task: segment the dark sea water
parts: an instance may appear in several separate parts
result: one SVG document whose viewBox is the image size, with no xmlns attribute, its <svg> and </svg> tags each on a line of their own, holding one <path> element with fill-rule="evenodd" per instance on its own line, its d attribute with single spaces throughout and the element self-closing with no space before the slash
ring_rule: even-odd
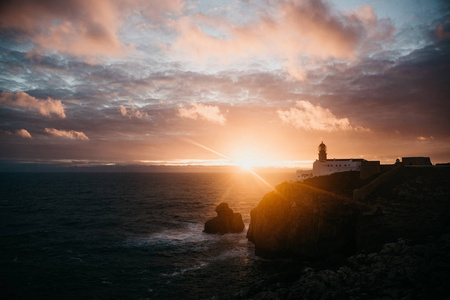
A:
<svg viewBox="0 0 450 300">
<path fill-rule="evenodd" d="M 18 173 L 0 174 L 0 277 L 2 298 L 10 299 L 209 299 L 225 294 L 230 295 L 247 288 L 264 278 L 280 267 L 279 263 L 254 257 L 254 247 L 245 237 L 250 219 L 250 210 L 256 206 L 264 194 L 272 189 L 247 172 L 237 173 L 190 174 L 180 173 L 163 174 L 83 173 Z M 220 202 L 227 202 L 234 211 L 242 214 L 246 228 L 242 234 L 212 235 L 202 233 L 205 221 L 216 216 L 214 209 Z M 295 174 L 262 174 L 270 184 L 275 185 L 292 178 Z"/>
</svg>

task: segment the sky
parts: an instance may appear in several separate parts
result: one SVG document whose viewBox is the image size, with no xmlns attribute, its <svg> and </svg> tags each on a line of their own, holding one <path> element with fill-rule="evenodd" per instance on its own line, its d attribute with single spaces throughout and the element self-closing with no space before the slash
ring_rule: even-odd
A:
<svg viewBox="0 0 450 300">
<path fill-rule="evenodd" d="M 398 157 L 429 156 L 434 164 L 450 162 L 450 6 L 447 1 L 403 0 L 342 1 L 308 0 L 97 0 L 15 0 L 0 2 L 0 163 L 11 165 L 25 164 L 86 167 L 94 166 L 145 165 L 183 166 L 188 165 L 230 165 L 308 168 L 317 157 L 317 148 L 322 140 L 328 147 L 328 158 L 361 158 L 393 164 Z"/>
</svg>

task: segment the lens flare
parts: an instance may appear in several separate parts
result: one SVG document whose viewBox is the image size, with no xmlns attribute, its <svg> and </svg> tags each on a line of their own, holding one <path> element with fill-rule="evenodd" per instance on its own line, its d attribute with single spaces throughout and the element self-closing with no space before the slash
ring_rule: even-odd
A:
<svg viewBox="0 0 450 300">
<path fill-rule="evenodd" d="M 206 150 L 222 157 L 229 160 L 236 165 L 240 166 L 244 169 L 247 170 L 264 184 L 270 188 L 275 190 L 275 188 L 264 179 L 251 168 L 255 166 L 254 161 L 250 160 L 236 161 L 229 157 L 208 147 L 201 144 L 190 139 L 182 139 L 187 142 Z"/>
</svg>

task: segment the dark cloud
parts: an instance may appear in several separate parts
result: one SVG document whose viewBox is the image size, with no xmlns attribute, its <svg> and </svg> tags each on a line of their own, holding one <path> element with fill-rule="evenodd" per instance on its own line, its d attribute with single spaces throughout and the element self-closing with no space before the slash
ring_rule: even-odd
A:
<svg viewBox="0 0 450 300">
<path fill-rule="evenodd" d="M 414 51 L 407 55 L 395 61 L 385 60 L 367 60 L 358 65 L 343 72 L 336 73 L 327 77 L 317 88 L 324 91 L 325 96 L 320 99 L 332 107 L 341 114 L 345 114 L 364 123 L 366 127 L 389 131 L 398 130 L 405 134 L 421 134 L 425 131 L 430 131 L 439 136 L 448 136 L 450 125 L 448 118 L 450 112 L 448 98 L 450 91 L 450 42 L 441 42 Z"/>
</svg>

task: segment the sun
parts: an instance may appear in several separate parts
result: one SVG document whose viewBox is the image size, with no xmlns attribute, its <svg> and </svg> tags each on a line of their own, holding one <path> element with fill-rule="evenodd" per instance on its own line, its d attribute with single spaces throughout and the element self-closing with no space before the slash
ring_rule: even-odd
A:
<svg viewBox="0 0 450 300">
<path fill-rule="evenodd" d="M 231 157 L 233 164 L 240 167 L 245 170 L 251 170 L 254 168 L 265 167 L 268 163 L 264 158 L 260 152 L 249 146 L 245 147 L 242 146 L 232 153 Z"/>
<path fill-rule="evenodd" d="M 248 170 L 250 170 L 257 165 L 256 164 L 254 161 L 248 160 L 240 160 L 242 161 L 237 161 L 236 164 L 242 168 Z"/>
</svg>

